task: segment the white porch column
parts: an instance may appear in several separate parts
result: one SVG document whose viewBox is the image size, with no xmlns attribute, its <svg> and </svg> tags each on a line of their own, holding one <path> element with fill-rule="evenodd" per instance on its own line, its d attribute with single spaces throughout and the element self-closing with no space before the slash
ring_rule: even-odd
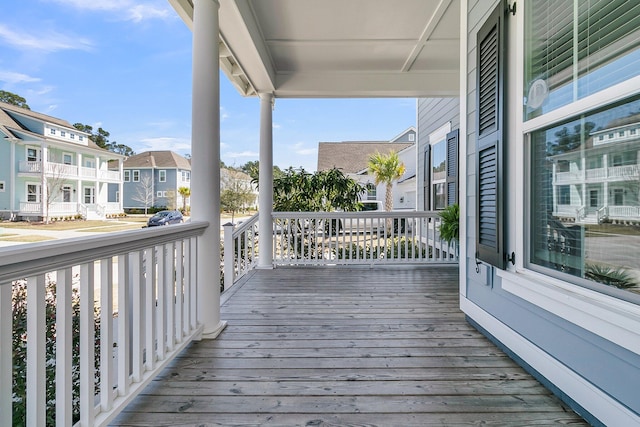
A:
<svg viewBox="0 0 640 427">
<path fill-rule="evenodd" d="M 258 268 L 272 268 L 273 256 L 273 231 L 272 220 L 273 198 L 273 126 L 272 121 L 273 99 L 273 94 L 269 93 L 260 94 L 260 147 L 259 170 L 259 253 Z"/>
<path fill-rule="evenodd" d="M 215 338 L 227 324 L 220 320 L 220 222 L 220 99 L 219 76 L 219 0 L 194 0 L 193 33 L 193 68 L 192 125 L 192 180 L 191 187 L 193 195 L 192 202 L 192 220 L 197 221 L 208 221 L 210 225 L 198 241 L 197 264 L 198 320 L 204 327 L 203 333 L 205 338 Z"/>
<path fill-rule="evenodd" d="M 123 212 L 123 195 L 124 197 L 123 188 L 123 163 L 124 163 L 123 159 L 119 159 L 118 162 L 119 179 L 118 188 L 118 193 L 119 195 L 118 200 L 119 206 L 118 210 L 119 212 Z"/>
</svg>

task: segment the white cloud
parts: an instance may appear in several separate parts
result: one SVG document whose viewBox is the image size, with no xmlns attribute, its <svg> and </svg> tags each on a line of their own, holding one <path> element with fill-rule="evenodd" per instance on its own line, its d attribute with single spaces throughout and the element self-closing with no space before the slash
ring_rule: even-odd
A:
<svg viewBox="0 0 640 427">
<path fill-rule="evenodd" d="M 230 158 L 248 158 L 259 157 L 259 153 L 247 150 L 240 152 L 231 152 L 225 153 L 225 157 Z"/>
<path fill-rule="evenodd" d="M 300 142 L 301 143 L 297 143 L 292 146 L 294 152 L 299 155 L 309 156 L 312 155 L 317 155 L 317 147 L 307 148 L 304 147 L 304 143 Z"/>
<path fill-rule="evenodd" d="M 272 125 L 273 129 L 280 129 L 281 127 L 281 125 L 277 123 L 274 122 Z"/>
<path fill-rule="evenodd" d="M 8 71 L 4 71 L 0 70 L 0 81 L 6 82 L 8 84 L 31 83 L 38 82 L 42 80 L 40 78 L 32 77 L 28 75 L 21 73 Z"/>
<path fill-rule="evenodd" d="M 93 44 L 89 39 L 75 35 L 69 35 L 60 33 L 54 30 L 41 30 L 37 35 L 33 32 L 27 32 L 21 29 L 13 28 L 0 24 L 0 40 L 18 49 L 25 49 L 49 52 L 55 52 L 65 50 L 80 50 L 89 51 L 93 48 Z"/>
<path fill-rule="evenodd" d="M 139 144 L 135 148 L 135 152 L 141 152 L 153 150 L 170 150 L 176 152 L 182 152 L 191 153 L 191 144 L 190 140 L 180 138 L 164 137 L 151 137 L 141 139 Z"/>
<path fill-rule="evenodd" d="M 224 121 L 230 117 L 230 115 L 228 114 L 226 109 L 222 106 L 220 108 L 220 120 L 223 121 Z"/>
<path fill-rule="evenodd" d="M 105 12 L 111 12 L 119 15 L 120 19 L 128 21 L 139 22 L 152 19 L 162 19 L 173 18 L 178 15 L 173 14 L 167 3 L 161 2 L 153 2 L 139 3 L 133 0 L 49 0 L 57 3 L 81 10 Z"/>
</svg>

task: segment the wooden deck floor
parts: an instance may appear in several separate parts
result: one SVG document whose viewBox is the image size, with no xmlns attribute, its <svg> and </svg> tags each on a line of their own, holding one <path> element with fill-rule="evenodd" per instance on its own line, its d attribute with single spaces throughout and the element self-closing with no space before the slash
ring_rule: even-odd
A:
<svg viewBox="0 0 640 427">
<path fill-rule="evenodd" d="M 458 308 L 458 269 L 449 267 L 429 268 L 319 268 L 259 270 L 245 283 L 223 298 L 222 315 L 229 325 L 218 339 L 193 343 L 114 421 L 113 425 L 280 426 L 419 426 L 492 425 L 510 426 L 587 425 L 581 419 L 467 323 Z"/>
</svg>

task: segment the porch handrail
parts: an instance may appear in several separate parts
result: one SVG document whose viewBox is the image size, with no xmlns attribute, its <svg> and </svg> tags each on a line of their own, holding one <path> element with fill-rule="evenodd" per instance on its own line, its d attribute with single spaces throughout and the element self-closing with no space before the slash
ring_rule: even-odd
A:
<svg viewBox="0 0 640 427">
<path fill-rule="evenodd" d="M 255 267 L 258 261 L 258 233 L 257 226 L 259 214 L 257 213 L 237 226 L 237 227 L 230 223 L 224 226 L 224 247 L 223 251 L 224 255 L 223 259 L 224 265 L 224 289 L 227 290 L 236 282 Z"/>
<path fill-rule="evenodd" d="M 4 385 L 12 383 L 13 365 L 12 341 L 13 329 L 12 292 L 17 287 L 26 285 L 27 295 L 26 394 L 27 425 L 45 425 L 45 414 L 48 402 L 55 401 L 56 425 L 72 426 L 72 405 L 74 389 L 79 384 L 79 421 L 81 426 L 100 426 L 108 424 L 187 344 L 200 335 L 202 329 L 197 320 L 197 278 L 196 274 L 197 240 L 208 226 L 208 222 L 193 222 L 177 225 L 0 248 L 0 368 L 0 380 Z M 55 356 L 46 353 L 47 282 L 55 282 Z M 11 386 L 0 388 L 0 425 L 12 425 L 13 390 Z M 71 366 L 74 306 L 72 294 L 79 295 L 79 366 Z M 53 397 L 47 395 L 46 368 L 55 360 L 56 391 Z M 101 310 L 98 318 L 95 313 L 94 288 Z M 96 358 L 100 360 L 99 371 L 94 366 Z M 101 339 L 94 339 L 98 327 Z"/>
<path fill-rule="evenodd" d="M 437 211 L 393 211 L 391 212 L 273 212 L 274 230 L 274 265 L 321 265 L 366 264 L 370 265 L 412 263 L 458 263 L 457 243 L 443 241 L 439 234 L 441 219 Z"/>
</svg>

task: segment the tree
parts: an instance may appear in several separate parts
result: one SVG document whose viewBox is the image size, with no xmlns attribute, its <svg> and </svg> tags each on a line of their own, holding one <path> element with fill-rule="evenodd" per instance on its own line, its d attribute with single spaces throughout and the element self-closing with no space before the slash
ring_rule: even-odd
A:
<svg viewBox="0 0 640 427">
<path fill-rule="evenodd" d="M 254 185 L 259 186 L 259 161 L 248 161 L 238 169 L 250 176 Z M 278 166 L 274 165 L 273 168 L 273 177 L 274 181 L 279 178 L 283 176 L 284 173 Z"/>
<path fill-rule="evenodd" d="M 182 198 L 182 206 L 184 211 L 186 212 L 187 210 L 186 199 L 191 196 L 191 191 L 189 187 L 188 187 L 183 186 L 178 188 L 178 192 Z"/>
<path fill-rule="evenodd" d="M 234 221 L 235 213 L 251 204 L 255 201 L 255 194 L 248 178 L 245 174 L 239 171 L 229 169 L 225 169 L 221 173 L 221 190 L 220 201 L 222 209 L 232 214 L 232 222 Z"/>
<path fill-rule="evenodd" d="M 44 215 L 45 223 L 49 224 L 50 219 L 49 214 L 51 204 L 56 200 L 61 193 L 66 182 L 64 170 L 66 165 L 59 163 L 47 163 L 47 173 L 44 173 L 42 178 L 44 185 L 43 187 L 46 191 L 44 195 L 44 204 L 45 210 Z"/>
<path fill-rule="evenodd" d="M 327 211 L 341 210 L 346 211 L 353 211 L 359 209 L 359 198 L 365 188 L 354 180 L 344 175 L 340 170 L 335 168 L 330 170 L 316 172 L 313 174 L 309 173 L 302 168 L 298 169 L 289 168 L 284 171 L 281 177 L 274 179 L 274 211 L 304 212 Z"/>
<path fill-rule="evenodd" d="M 26 104 L 26 99 L 16 94 L 6 91 L 0 89 L 0 101 L 20 107 L 25 109 L 30 110 L 30 107 Z"/>
<path fill-rule="evenodd" d="M 100 126 L 95 133 L 91 125 L 87 125 L 80 123 L 76 123 L 72 126 L 81 131 L 89 134 L 89 139 L 101 148 L 105 149 L 109 151 L 127 156 L 131 156 L 135 154 L 132 148 L 124 144 L 119 144 L 115 141 L 111 142 L 109 140 L 110 133 L 102 128 Z"/>
<path fill-rule="evenodd" d="M 391 150 L 387 155 L 377 152 L 370 156 L 368 163 L 368 169 L 370 173 L 374 174 L 375 178 L 375 184 L 386 183 L 385 202 L 385 211 L 391 211 L 393 207 L 392 188 L 393 181 L 399 179 L 404 173 L 406 169 L 404 163 L 401 162 L 397 152 Z"/>
<path fill-rule="evenodd" d="M 144 207 L 146 216 L 148 213 L 148 209 L 153 205 L 154 197 L 154 186 L 153 179 L 151 175 L 145 175 L 141 177 L 136 189 L 136 193 L 132 196 L 132 200 L 142 203 Z"/>
</svg>

